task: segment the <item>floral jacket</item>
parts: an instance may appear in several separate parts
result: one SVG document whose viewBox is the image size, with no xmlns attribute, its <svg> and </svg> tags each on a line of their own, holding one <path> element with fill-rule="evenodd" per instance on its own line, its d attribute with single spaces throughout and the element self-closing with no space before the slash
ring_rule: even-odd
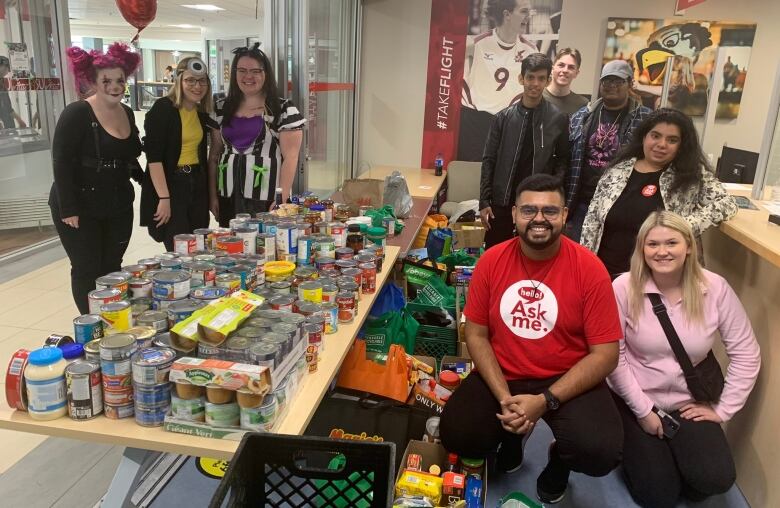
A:
<svg viewBox="0 0 780 508">
<path fill-rule="evenodd" d="M 697 238 L 707 229 L 735 216 L 738 210 L 735 200 L 730 196 L 710 171 L 703 167 L 701 169 L 701 181 L 697 188 L 690 187 L 682 191 L 670 191 L 674 173 L 673 165 L 660 176 L 660 188 L 665 210 L 679 214 L 688 222 Z M 594 252 L 598 252 L 606 217 L 612 206 L 623 191 L 633 170 L 636 159 L 632 158 L 607 169 L 599 182 L 584 221 L 580 243 Z"/>
</svg>

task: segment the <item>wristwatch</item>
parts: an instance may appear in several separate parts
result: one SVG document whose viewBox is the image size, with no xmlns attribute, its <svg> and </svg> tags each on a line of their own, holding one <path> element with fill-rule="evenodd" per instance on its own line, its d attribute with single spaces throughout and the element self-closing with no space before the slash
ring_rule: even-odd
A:
<svg viewBox="0 0 780 508">
<path fill-rule="evenodd" d="M 560 406 L 560 400 L 556 397 L 547 389 L 542 392 L 546 400 L 546 405 L 549 410 L 553 411 L 557 410 Z"/>
</svg>

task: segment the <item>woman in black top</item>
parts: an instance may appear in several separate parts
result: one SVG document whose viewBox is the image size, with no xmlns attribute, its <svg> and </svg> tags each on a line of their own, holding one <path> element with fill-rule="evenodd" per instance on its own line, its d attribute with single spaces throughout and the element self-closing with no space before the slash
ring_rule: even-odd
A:
<svg viewBox="0 0 780 508">
<path fill-rule="evenodd" d="M 173 237 L 179 234 L 192 233 L 195 229 L 209 227 L 209 209 L 207 175 L 207 145 L 212 129 L 218 129 L 218 124 L 208 116 L 213 111 L 211 87 L 206 66 L 200 58 L 189 57 L 181 60 L 176 69 L 174 83 L 167 96 L 157 100 L 146 115 L 144 145 L 148 166 L 142 186 L 141 207 L 141 225 L 148 227 L 151 236 L 158 242 L 163 242 L 168 251 L 173 251 Z"/>
<path fill-rule="evenodd" d="M 71 282 L 74 301 L 82 314 L 89 313 L 88 293 L 95 288 L 95 279 L 110 272 L 119 270 L 132 233 L 134 192 L 129 178 L 141 179 L 137 158 L 141 152 L 141 145 L 132 110 L 120 102 L 124 96 L 126 76 L 134 72 L 141 58 L 122 43 L 114 43 L 105 54 L 95 51 L 87 53 L 79 48 L 69 48 L 67 52 L 77 85 L 86 85 L 94 91 L 90 97 L 70 104 L 63 110 L 56 127 L 52 145 L 54 180 L 49 199 L 54 224 L 71 263 Z"/>
</svg>

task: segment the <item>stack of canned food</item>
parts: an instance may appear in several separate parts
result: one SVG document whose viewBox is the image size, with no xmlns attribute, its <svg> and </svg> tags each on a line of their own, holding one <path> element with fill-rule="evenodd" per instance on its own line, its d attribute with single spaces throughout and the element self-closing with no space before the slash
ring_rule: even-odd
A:
<svg viewBox="0 0 780 508">
<path fill-rule="evenodd" d="M 165 416 L 169 413 L 171 402 L 171 388 L 168 377 L 172 365 L 176 356 L 175 350 L 165 347 L 150 347 L 139 350 L 133 357 L 132 364 L 132 376 L 135 416 L 136 422 L 143 426 L 161 426 L 164 422 Z"/>
<path fill-rule="evenodd" d="M 104 403 L 104 412 L 107 418 L 118 419 L 130 417 L 134 414 L 132 377 L 132 357 L 138 348 L 135 336 L 131 334 L 119 333 L 102 338 L 99 345 L 100 365 L 102 372 L 103 395 Z"/>
</svg>

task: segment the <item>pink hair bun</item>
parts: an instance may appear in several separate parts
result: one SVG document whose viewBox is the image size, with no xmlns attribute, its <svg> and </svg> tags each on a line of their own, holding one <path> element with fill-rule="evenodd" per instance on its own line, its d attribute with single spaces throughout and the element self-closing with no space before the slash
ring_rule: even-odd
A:
<svg viewBox="0 0 780 508">
<path fill-rule="evenodd" d="M 83 90 L 95 83 L 98 69 L 121 68 L 126 77 L 134 73 L 140 64 L 140 54 L 133 52 L 126 43 L 116 42 L 110 45 L 106 53 L 96 50 L 86 51 L 77 47 L 70 47 L 66 51 L 70 66 L 75 78 L 77 91 Z"/>
</svg>

